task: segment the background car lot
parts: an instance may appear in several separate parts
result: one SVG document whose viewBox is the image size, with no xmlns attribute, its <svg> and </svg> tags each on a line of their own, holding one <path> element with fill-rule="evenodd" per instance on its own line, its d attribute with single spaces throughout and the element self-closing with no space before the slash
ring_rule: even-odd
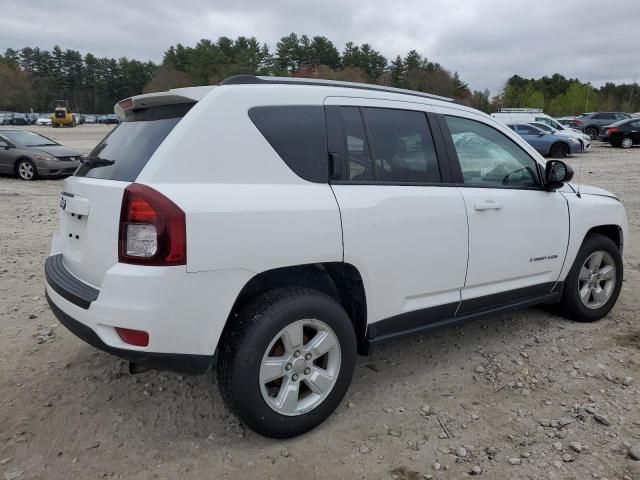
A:
<svg viewBox="0 0 640 480">
<path fill-rule="evenodd" d="M 42 293 L 42 267 L 56 223 L 61 181 L 45 180 L 31 183 L 0 176 L 0 217 L 2 224 L 0 248 L 0 313 L 4 330 L 0 338 L 0 360 L 6 366 L 0 370 L 0 456 L 0 472 L 24 471 L 22 478 L 192 478 L 280 478 L 283 471 L 298 478 L 423 478 L 423 473 L 439 478 L 462 478 L 477 464 L 486 478 L 592 478 L 593 473 L 610 478 L 640 478 L 640 463 L 629 460 L 624 443 L 640 444 L 640 331 L 636 313 L 640 306 L 640 241 L 640 149 L 620 150 L 595 142 L 590 153 L 567 158 L 581 180 L 619 194 L 627 209 L 631 237 L 625 247 L 625 281 L 619 302 L 608 317 L 594 324 L 575 324 L 538 309 L 506 314 L 378 349 L 369 357 L 359 358 L 353 385 L 335 415 L 309 435 L 279 443 L 248 432 L 224 409 L 216 389 L 210 387 L 214 374 L 191 378 L 156 371 L 129 377 L 124 363 L 83 343 L 57 324 Z M 86 154 L 113 126 L 87 125 L 74 129 L 29 128 Z M 541 426 L 541 420 L 568 417 L 572 422 L 560 430 Z M 596 421 L 587 406 L 607 418 L 608 426 Z M 518 458 L 521 465 L 512 465 L 509 460 Z"/>
</svg>

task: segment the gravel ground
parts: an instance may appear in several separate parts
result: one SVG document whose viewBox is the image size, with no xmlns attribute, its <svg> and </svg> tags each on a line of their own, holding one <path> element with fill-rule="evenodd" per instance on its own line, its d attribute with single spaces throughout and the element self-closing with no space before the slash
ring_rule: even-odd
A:
<svg viewBox="0 0 640 480">
<path fill-rule="evenodd" d="M 609 189 L 623 198 L 629 218 L 631 239 L 625 247 L 626 277 L 618 304 L 606 318 L 593 324 L 571 323 L 539 308 L 505 314 L 380 348 L 358 362 L 354 380 L 345 400 L 330 419 L 308 435 L 286 441 L 267 440 L 245 429 L 223 407 L 212 372 L 196 378 L 152 371 L 131 377 L 124 362 L 85 345 L 56 322 L 43 296 L 43 264 L 57 220 L 57 203 L 62 181 L 23 182 L 7 177 L 0 178 L 0 362 L 0 473 L 5 479 L 168 478 L 443 479 L 477 476 L 494 479 L 640 479 L 640 428 L 640 327 L 638 323 L 640 260 L 640 149 L 625 152 L 596 144 L 591 152 L 569 159 L 584 182 Z M 86 125 L 71 129 L 33 128 L 86 153 L 107 131 L 107 127 Z"/>
</svg>

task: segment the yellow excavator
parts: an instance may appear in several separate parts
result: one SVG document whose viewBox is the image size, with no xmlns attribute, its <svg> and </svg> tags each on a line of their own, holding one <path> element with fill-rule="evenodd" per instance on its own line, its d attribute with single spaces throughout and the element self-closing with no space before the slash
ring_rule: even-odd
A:
<svg viewBox="0 0 640 480">
<path fill-rule="evenodd" d="M 53 112 L 51 115 L 52 127 L 57 128 L 63 126 L 67 126 L 76 127 L 76 121 L 75 117 L 71 111 L 68 104 L 68 100 L 55 100 L 55 107 Z"/>
</svg>

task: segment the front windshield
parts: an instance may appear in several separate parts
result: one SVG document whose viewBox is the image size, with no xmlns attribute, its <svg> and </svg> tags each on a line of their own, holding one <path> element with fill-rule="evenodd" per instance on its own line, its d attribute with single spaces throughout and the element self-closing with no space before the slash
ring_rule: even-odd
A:
<svg viewBox="0 0 640 480">
<path fill-rule="evenodd" d="M 28 147 L 56 145 L 58 144 L 47 138 L 32 132 L 24 130 L 5 130 L 1 134 L 12 142 Z"/>
</svg>

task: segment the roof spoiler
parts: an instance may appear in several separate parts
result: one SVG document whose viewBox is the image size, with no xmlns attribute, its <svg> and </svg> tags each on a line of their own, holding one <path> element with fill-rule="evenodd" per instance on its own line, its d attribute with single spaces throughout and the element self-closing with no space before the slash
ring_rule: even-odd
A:
<svg viewBox="0 0 640 480">
<path fill-rule="evenodd" d="M 114 113 L 123 121 L 129 113 L 137 110 L 159 106 L 180 104 L 185 103 L 193 103 L 200 100 L 216 86 L 201 86 L 199 87 L 191 87 L 172 89 L 168 91 L 144 94 L 131 97 L 122 100 L 114 105 Z"/>
</svg>

